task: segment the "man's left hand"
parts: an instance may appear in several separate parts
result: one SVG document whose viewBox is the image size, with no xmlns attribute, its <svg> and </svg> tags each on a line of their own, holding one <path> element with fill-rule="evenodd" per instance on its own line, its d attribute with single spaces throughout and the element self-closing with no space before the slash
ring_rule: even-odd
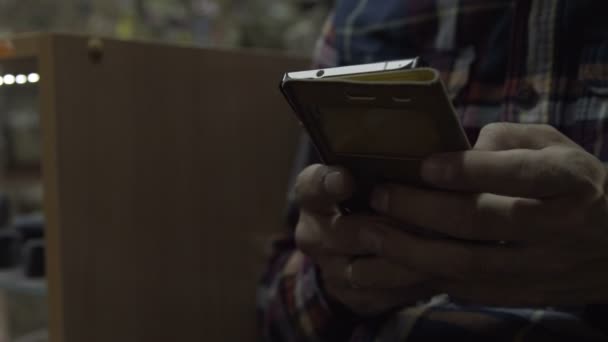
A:
<svg viewBox="0 0 608 342">
<path fill-rule="evenodd" d="M 371 228 L 360 234 L 362 241 L 373 241 L 377 253 L 430 277 L 436 289 L 466 302 L 488 305 L 517 306 L 563 305 L 608 302 L 608 225 L 607 170 L 600 161 L 550 126 L 500 123 L 484 127 L 474 148 L 469 151 L 436 155 L 424 161 L 421 176 L 434 190 L 395 185 L 382 185 L 374 191 L 371 204 L 376 211 L 406 224 L 419 226 L 449 235 L 457 239 L 430 239 L 396 229 Z"/>
</svg>

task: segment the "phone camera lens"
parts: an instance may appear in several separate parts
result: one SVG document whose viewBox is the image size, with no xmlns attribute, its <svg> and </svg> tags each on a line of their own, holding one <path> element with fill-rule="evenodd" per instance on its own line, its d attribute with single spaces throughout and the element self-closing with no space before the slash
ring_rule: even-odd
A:
<svg viewBox="0 0 608 342">
<path fill-rule="evenodd" d="M 318 77 L 322 77 L 324 74 L 325 73 L 324 70 L 319 70 L 316 75 Z"/>
</svg>

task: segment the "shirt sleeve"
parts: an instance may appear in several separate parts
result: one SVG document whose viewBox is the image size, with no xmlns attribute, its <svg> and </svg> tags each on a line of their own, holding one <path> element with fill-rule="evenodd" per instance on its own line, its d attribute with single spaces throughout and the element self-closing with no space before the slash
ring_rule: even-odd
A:
<svg viewBox="0 0 608 342">
<path fill-rule="evenodd" d="M 257 300 L 258 316 L 261 332 L 265 341 L 348 341 L 355 327 L 356 317 L 338 304 L 328 299 L 317 276 L 317 269 L 315 264 L 296 248 L 293 232 L 298 219 L 299 210 L 294 202 L 293 187 L 297 174 L 307 166 L 319 160 L 307 137 L 303 136 L 300 143 L 291 178 L 288 196 L 288 206 L 286 213 L 287 232 L 284 236 L 275 240 L 272 246 L 272 254 L 268 262 L 267 267 L 258 287 Z M 330 17 L 316 46 L 314 67 L 333 67 L 336 61 L 333 45 L 333 34 L 332 18 Z"/>
</svg>

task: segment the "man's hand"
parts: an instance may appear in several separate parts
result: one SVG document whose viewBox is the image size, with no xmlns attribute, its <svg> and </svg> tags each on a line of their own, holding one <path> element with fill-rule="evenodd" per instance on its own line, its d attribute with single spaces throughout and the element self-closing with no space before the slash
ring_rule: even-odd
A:
<svg viewBox="0 0 608 342">
<path fill-rule="evenodd" d="M 608 202 L 606 194 L 607 172 L 601 162 L 550 126 L 501 123 L 484 127 L 474 150 L 433 156 L 423 163 L 422 178 L 437 190 L 427 190 L 395 185 L 382 186 L 375 190 L 371 203 L 378 212 L 406 223 L 431 229 L 457 238 L 478 241 L 474 244 L 460 241 L 424 239 L 395 229 L 367 227 L 367 232 L 380 241 L 374 253 L 434 279 L 433 285 L 436 289 L 468 302 L 489 305 L 560 305 L 608 302 Z"/>
<path fill-rule="evenodd" d="M 340 215 L 336 204 L 348 198 L 353 193 L 353 182 L 345 170 L 319 165 L 313 165 L 304 170 L 298 177 L 295 189 L 297 199 L 301 207 L 300 218 L 296 228 L 296 242 L 300 250 L 309 256 L 318 265 L 323 286 L 331 298 L 340 302 L 355 313 L 366 315 L 377 314 L 430 297 L 430 291 L 422 282 L 425 278 L 405 267 L 385 258 L 369 256 L 376 248 L 374 240 L 360 238 L 359 233 L 368 228 L 374 230 L 390 228 L 372 217 L 352 215 L 346 216 Z"/>
</svg>

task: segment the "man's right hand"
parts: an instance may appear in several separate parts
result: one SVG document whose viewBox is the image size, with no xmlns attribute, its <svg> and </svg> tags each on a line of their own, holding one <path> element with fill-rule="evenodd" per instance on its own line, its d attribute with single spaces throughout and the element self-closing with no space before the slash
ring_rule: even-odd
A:
<svg viewBox="0 0 608 342">
<path fill-rule="evenodd" d="M 354 190 L 354 184 L 351 176 L 344 169 L 317 164 L 307 167 L 298 177 L 295 187 L 296 197 L 301 209 L 295 235 L 297 245 L 301 251 L 307 255 L 318 265 L 323 286 L 328 295 L 359 315 L 373 315 L 383 313 L 393 309 L 411 305 L 421 300 L 428 299 L 432 294 L 430 289 L 425 286 L 426 277 L 383 258 L 370 255 L 370 252 L 381 250 L 381 246 L 374 246 L 380 242 L 360 233 L 365 228 L 386 226 L 380 218 L 368 215 L 351 215 L 345 216 L 340 214 L 337 204 L 351 196 Z"/>
</svg>

